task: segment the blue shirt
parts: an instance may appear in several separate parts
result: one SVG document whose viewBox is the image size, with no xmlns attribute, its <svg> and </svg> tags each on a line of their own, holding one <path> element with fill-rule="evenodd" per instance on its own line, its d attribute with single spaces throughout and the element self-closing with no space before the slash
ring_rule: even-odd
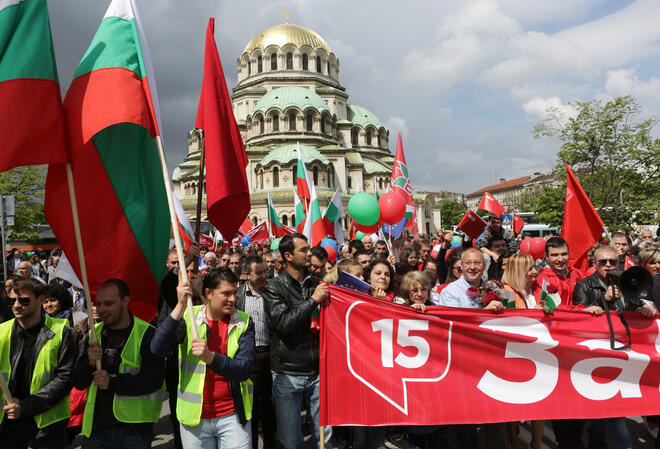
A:
<svg viewBox="0 0 660 449">
<path fill-rule="evenodd" d="M 452 307 L 471 308 L 482 308 L 478 299 L 472 299 L 467 296 L 467 291 L 470 285 L 462 275 L 460 278 L 446 286 L 442 291 L 437 299 L 436 305 Z"/>
</svg>

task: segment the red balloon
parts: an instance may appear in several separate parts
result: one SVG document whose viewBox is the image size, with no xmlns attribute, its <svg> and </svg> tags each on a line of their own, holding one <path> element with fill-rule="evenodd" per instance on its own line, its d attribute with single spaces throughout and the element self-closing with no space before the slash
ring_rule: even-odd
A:
<svg viewBox="0 0 660 449">
<path fill-rule="evenodd" d="M 521 240 L 520 251 L 521 253 L 528 254 L 532 256 L 536 260 L 541 259 L 545 254 L 545 241 L 542 237 L 528 238 Z"/>
<path fill-rule="evenodd" d="M 328 255 L 328 259 L 333 265 L 336 261 L 337 257 L 337 253 L 333 247 L 331 246 L 326 246 L 323 248 L 327 251 Z"/>
<path fill-rule="evenodd" d="M 355 224 L 355 228 L 359 231 L 361 231 L 367 235 L 373 234 L 378 232 L 378 226 L 377 224 L 370 226 L 365 226 L 360 224 L 356 222 L 354 222 Z"/>
<path fill-rule="evenodd" d="M 392 191 L 382 195 L 378 202 L 380 209 L 381 219 L 384 223 L 392 225 L 399 223 L 404 217 L 406 210 L 406 206 L 404 198 L 400 195 Z"/>
</svg>

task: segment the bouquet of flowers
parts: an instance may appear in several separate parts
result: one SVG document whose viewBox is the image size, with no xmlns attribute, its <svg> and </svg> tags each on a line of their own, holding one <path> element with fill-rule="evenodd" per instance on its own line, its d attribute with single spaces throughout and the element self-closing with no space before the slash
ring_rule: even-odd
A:
<svg viewBox="0 0 660 449">
<path fill-rule="evenodd" d="M 485 283 L 478 287 L 469 287 L 466 293 L 468 297 L 474 300 L 478 300 L 484 308 L 486 306 L 492 301 L 501 301 L 506 308 L 515 308 L 515 302 L 510 292 L 503 289 L 503 285 L 500 281 L 492 280 L 485 281 Z"/>
</svg>

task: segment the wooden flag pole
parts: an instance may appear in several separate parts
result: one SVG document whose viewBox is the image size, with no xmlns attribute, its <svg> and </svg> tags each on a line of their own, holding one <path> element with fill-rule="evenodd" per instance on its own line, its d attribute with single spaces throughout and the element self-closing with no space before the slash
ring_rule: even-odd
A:
<svg viewBox="0 0 660 449">
<path fill-rule="evenodd" d="M 169 174 L 167 168 L 161 136 L 159 134 L 156 139 L 165 187 L 170 215 L 172 231 L 174 237 L 177 253 L 179 265 L 179 273 L 180 279 L 187 283 L 188 280 L 187 271 L 181 238 L 178 229 L 176 213 L 174 205 L 172 188 L 169 179 Z M 199 338 L 197 327 L 195 321 L 192 299 L 189 295 L 187 298 L 187 311 L 192 333 L 194 338 Z"/>
<path fill-rule="evenodd" d="M 98 343 L 93 315 L 93 307 L 86 269 L 86 265 L 80 228 L 78 211 L 73 178 L 71 164 L 67 162 L 66 169 L 67 181 L 73 218 L 74 232 L 76 241 L 77 251 L 85 297 L 90 333 L 90 341 L 94 343 Z M 100 359 L 96 361 L 96 367 L 97 371 L 101 371 L 102 367 Z"/>
<path fill-rule="evenodd" d="M 205 169 L 205 139 L 202 130 L 198 129 L 194 131 L 199 131 L 200 137 L 201 146 L 200 165 L 200 169 L 198 181 L 198 189 L 197 206 L 196 213 L 195 236 L 197 242 L 200 242 L 200 238 L 201 230 L 200 232 L 201 222 L 201 213 L 202 195 L 205 177 L 204 173 Z"/>
<path fill-rule="evenodd" d="M 2 391 L 5 401 L 5 403 L 10 403 L 13 399 L 13 398 L 9 390 L 6 382 L 3 375 L 0 374 L 0 390 Z"/>
<path fill-rule="evenodd" d="M 325 449 L 325 426 L 320 426 L 320 449 Z"/>
</svg>

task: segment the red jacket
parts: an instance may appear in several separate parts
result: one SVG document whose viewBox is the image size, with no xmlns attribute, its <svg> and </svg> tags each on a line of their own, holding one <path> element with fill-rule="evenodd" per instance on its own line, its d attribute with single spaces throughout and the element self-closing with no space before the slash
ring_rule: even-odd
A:
<svg viewBox="0 0 660 449">
<path fill-rule="evenodd" d="M 572 297 L 574 287 L 577 282 L 586 276 L 579 270 L 575 268 L 568 268 L 568 275 L 564 277 L 558 274 L 548 267 L 544 267 L 537 276 L 536 281 L 536 286 L 534 290 L 534 296 L 538 298 L 540 295 L 542 288 L 543 280 L 546 280 L 549 284 L 548 289 L 550 293 L 558 292 L 561 299 L 561 303 L 560 307 L 564 308 L 565 307 L 573 308 Z"/>
</svg>

